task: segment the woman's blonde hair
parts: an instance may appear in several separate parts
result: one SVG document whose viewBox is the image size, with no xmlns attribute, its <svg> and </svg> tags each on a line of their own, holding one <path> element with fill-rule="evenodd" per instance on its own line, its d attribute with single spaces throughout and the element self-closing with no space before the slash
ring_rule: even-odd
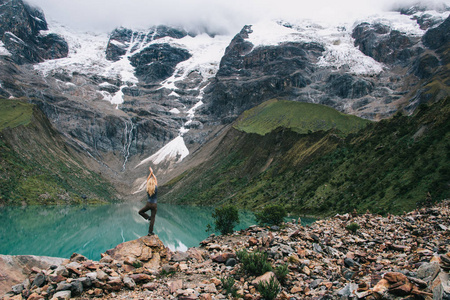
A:
<svg viewBox="0 0 450 300">
<path fill-rule="evenodd" d="M 155 193 L 156 183 L 156 178 L 152 176 L 149 177 L 147 181 L 147 192 L 149 196 L 151 196 Z"/>
</svg>

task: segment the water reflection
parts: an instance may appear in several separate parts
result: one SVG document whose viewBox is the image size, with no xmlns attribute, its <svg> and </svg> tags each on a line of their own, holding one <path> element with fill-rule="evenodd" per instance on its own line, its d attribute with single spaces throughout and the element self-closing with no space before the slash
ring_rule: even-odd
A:
<svg viewBox="0 0 450 300">
<path fill-rule="evenodd" d="M 19 255 L 40 255 L 60 257 L 68 257 L 75 252 L 95 260 L 100 259 L 100 254 L 114 247 L 120 243 L 138 238 L 146 234 L 148 229 L 148 222 L 138 215 L 138 211 L 144 205 L 140 203 L 128 203 L 89 207 L 69 206 L 41 207 L 37 206 L 0 208 L 0 254 Z M 187 248 L 196 246 L 211 233 L 204 232 L 208 224 L 213 224 L 212 208 L 158 204 L 158 210 L 155 225 L 155 232 L 166 246 L 173 250 L 185 251 Z M 236 230 L 242 229 L 255 224 L 254 215 L 248 212 L 240 212 L 240 223 Z"/>
</svg>

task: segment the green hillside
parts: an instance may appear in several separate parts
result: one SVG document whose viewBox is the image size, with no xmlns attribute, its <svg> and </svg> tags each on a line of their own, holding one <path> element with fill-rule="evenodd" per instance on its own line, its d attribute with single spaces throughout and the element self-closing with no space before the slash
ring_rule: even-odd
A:
<svg viewBox="0 0 450 300">
<path fill-rule="evenodd" d="M 60 136 L 40 110 L 35 106 L 24 101 L 4 99 L 0 99 L 0 205 L 35 204 L 63 204 L 86 203 L 97 203 L 113 201 L 117 199 L 115 190 L 112 186 L 96 174 L 87 170 L 75 152 L 68 149 Z"/>
<path fill-rule="evenodd" d="M 421 105 L 413 116 L 397 114 L 394 118 L 370 124 L 358 132 L 344 137 L 334 129 L 307 134 L 300 134 L 289 129 L 279 128 L 263 136 L 231 129 L 221 141 L 219 146 L 208 161 L 174 179 L 162 188 L 162 201 L 203 205 L 215 205 L 230 203 L 250 209 L 259 209 L 268 203 L 279 203 L 293 213 L 319 216 L 356 211 L 364 212 L 368 209 L 376 213 L 402 213 L 422 204 L 429 191 L 434 202 L 449 197 L 450 171 L 450 99 L 448 98 L 430 106 Z"/>
<path fill-rule="evenodd" d="M 264 135 L 272 131 L 278 127 L 289 128 L 296 132 L 301 133 L 315 132 L 321 130 L 325 131 L 334 128 L 346 134 L 358 131 L 371 121 L 362 119 L 355 116 L 343 114 L 332 108 L 323 105 L 283 100 L 274 99 L 265 102 L 258 106 L 243 113 L 234 125 L 236 129 L 249 133 L 255 133 Z"/>
</svg>

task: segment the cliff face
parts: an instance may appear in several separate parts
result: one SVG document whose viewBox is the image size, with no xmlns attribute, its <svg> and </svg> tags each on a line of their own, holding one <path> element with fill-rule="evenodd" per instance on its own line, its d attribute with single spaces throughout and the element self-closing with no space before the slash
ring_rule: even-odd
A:
<svg viewBox="0 0 450 300">
<path fill-rule="evenodd" d="M 1 14 L 0 15 L 0 37 L 6 48 L 11 54 L 16 63 L 21 64 L 41 62 L 47 59 L 56 59 L 68 56 L 68 44 L 61 36 L 54 34 L 42 35 L 41 32 L 49 29 L 44 14 L 40 9 L 32 7 L 20 0 L 2 0 L 0 3 Z"/>
</svg>

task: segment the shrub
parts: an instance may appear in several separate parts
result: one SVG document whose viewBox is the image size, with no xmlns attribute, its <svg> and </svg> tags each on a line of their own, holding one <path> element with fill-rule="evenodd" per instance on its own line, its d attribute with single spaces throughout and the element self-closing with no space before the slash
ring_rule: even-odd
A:
<svg viewBox="0 0 450 300">
<path fill-rule="evenodd" d="M 237 252 L 237 256 L 239 260 L 242 264 L 242 270 L 246 273 L 253 276 L 258 276 L 262 275 L 267 272 L 272 270 L 272 266 L 268 261 L 268 257 L 267 253 L 257 251 L 252 253 L 250 253 L 246 249 Z"/>
<path fill-rule="evenodd" d="M 272 276 L 268 282 L 261 281 L 258 285 L 257 287 L 258 291 L 265 300 L 272 300 L 276 298 L 280 290 L 280 286 L 276 279 Z"/>
<path fill-rule="evenodd" d="M 236 207 L 232 205 L 226 205 L 228 206 L 223 206 L 219 208 L 215 208 L 215 210 L 212 216 L 215 221 L 215 229 L 221 232 L 222 236 L 233 232 L 234 227 L 239 223 L 239 216 L 238 211 Z"/>
<path fill-rule="evenodd" d="M 283 221 L 284 219 L 287 215 L 287 213 L 283 206 L 282 206 L 275 204 L 271 204 L 267 206 L 260 212 L 255 214 L 256 220 L 260 225 L 265 225 L 263 224 L 272 225 L 280 225 Z"/>
<path fill-rule="evenodd" d="M 346 227 L 347 230 L 353 233 L 356 233 L 359 228 L 360 230 L 360 225 L 357 223 L 353 222 L 348 225 Z"/>
<path fill-rule="evenodd" d="M 286 278 L 289 272 L 288 266 L 287 264 L 283 264 L 283 265 L 276 266 L 274 272 L 276 276 L 280 283 L 282 283 L 282 284 L 286 282 Z"/>
<path fill-rule="evenodd" d="M 223 287 L 226 292 L 226 296 L 227 295 L 231 294 L 233 297 L 237 297 L 237 288 L 234 287 L 235 279 L 232 277 L 223 277 L 219 280 L 221 280 L 222 284 Z"/>
</svg>

